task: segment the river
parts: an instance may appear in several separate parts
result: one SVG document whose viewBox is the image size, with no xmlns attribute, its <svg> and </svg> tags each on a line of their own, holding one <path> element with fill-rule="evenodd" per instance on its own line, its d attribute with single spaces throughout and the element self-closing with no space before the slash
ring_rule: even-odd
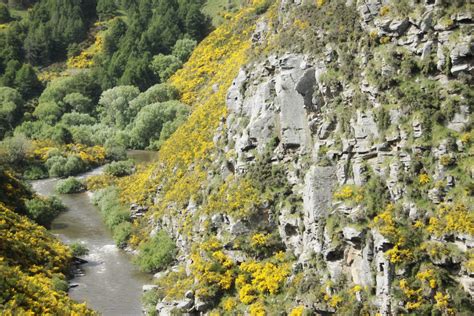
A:
<svg viewBox="0 0 474 316">
<path fill-rule="evenodd" d="M 76 242 L 81 243 L 89 249 L 89 255 L 82 257 L 89 262 L 81 266 L 84 275 L 73 278 L 70 282 L 78 285 L 69 291 L 70 297 L 79 302 L 86 302 L 88 306 L 106 316 L 111 315 L 142 315 L 141 298 L 143 285 L 149 283 L 152 278 L 148 275 L 140 272 L 131 262 L 131 256 L 115 246 L 110 232 L 105 226 L 98 210 L 90 201 L 91 193 L 85 192 L 80 194 L 58 195 L 68 210 L 60 215 L 52 222 L 51 232 L 68 244 Z M 32 182 L 33 189 L 39 194 L 49 196 L 55 194 L 55 186 L 59 179 L 46 179 Z M 156 153 L 144 151 L 130 151 L 128 154 L 130 158 L 140 163 L 146 163 L 153 160 Z M 100 173 L 103 168 L 98 168 L 79 176 L 81 178 Z"/>
</svg>

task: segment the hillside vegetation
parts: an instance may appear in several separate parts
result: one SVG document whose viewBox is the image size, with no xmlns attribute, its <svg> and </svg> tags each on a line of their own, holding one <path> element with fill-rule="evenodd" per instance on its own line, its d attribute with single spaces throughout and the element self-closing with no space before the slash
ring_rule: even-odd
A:
<svg viewBox="0 0 474 316">
<path fill-rule="evenodd" d="M 283 309 L 294 315 L 323 312 L 340 314 L 413 313 L 469 314 L 473 307 L 469 289 L 473 250 L 467 245 L 473 234 L 472 192 L 469 172 L 472 133 L 469 115 L 460 127 L 454 117 L 472 106 L 471 75 L 454 67 L 464 61 L 451 64 L 434 55 L 421 56 L 404 45 L 410 23 L 400 29 L 384 27 L 378 19 L 386 19 L 396 24 L 406 16 L 431 12 L 431 29 L 438 22 L 468 11 L 470 5 L 441 3 L 433 7 L 393 2 L 363 15 L 363 8 L 337 1 L 285 5 L 268 1 L 256 1 L 253 7 L 245 9 L 208 36 L 196 49 L 187 63 L 168 81 L 180 91 L 181 102 L 192 105 L 193 111 L 185 123 L 161 146 L 158 161 L 130 178 L 112 181 L 121 188 L 122 202 L 142 205 L 150 209 L 145 219 L 134 223 L 128 243 L 142 247 L 156 243 L 152 236 L 157 231 L 165 231 L 176 239 L 180 259 L 156 281 L 160 289 L 146 295 L 150 309 L 159 313 L 174 309 L 206 311 L 220 313 L 248 312 L 255 315 L 272 314 Z M 453 34 L 439 51 L 447 51 L 469 41 L 468 32 L 473 27 L 470 20 L 450 29 Z M 429 38 L 437 36 L 426 31 Z M 452 58 L 456 51 L 446 54 Z"/>
<path fill-rule="evenodd" d="M 31 24 L 41 15 L 41 24 L 54 30 L 55 12 L 65 9 L 50 0 L 31 7 L 31 21 L 7 22 L 0 35 L 6 49 L 0 52 L 4 86 L 0 90 L 4 139 L 0 148 L 2 161 L 30 178 L 45 176 L 68 176 L 110 161 L 124 159 L 125 148 L 158 150 L 156 162 L 135 166 L 126 160 L 108 164 L 105 174 L 88 178 L 85 185 L 94 192 L 94 200 L 119 247 L 136 250 L 135 263 L 143 270 L 154 274 L 154 287 L 143 296 L 148 315 L 195 313 L 214 315 L 400 315 L 473 315 L 474 254 L 473 139 L 472 123 L 474 54 L 472 4 L 466 1 L 288 0 L 218 1 L 99 1 L 91 14 L 85 3 L 73 1 L 71 37 L 59 39 L 63 50 L 48 60 L 29 60 L 27 43 L 36 37 Z M 28 203 L 19 212 L 46 226 L 52 210 L 26 190 Z M 17 197 L 6 194 L 6 207 L 14 207 Z M 11 61 L 14 49 L 24 52 L 20 60 Z M 7 190 L 24 192 L 21 186 L 12 183 Z M 22 89 L 23 81 L 36 89 Z M 62 59 L 63 67 L 50 63 Z M 41 67 L 41 81 L 34 66 Z"/>
<path fill-rule="evenodd" d="M 0 177 L 1 181 L 0 208 L 0 262 L 0 270 L 2 277 L 0 281 L 0 307 L 3 315 L 25 315 L 29 314 L 54 315 L 62 314 L 75 315 L 95 315 L 95 313 L 87 308 L 85 304 L 79 304 L 71 300 L 66 293 L 68 286 L 65 275 L 68 271 L 72 258 L 70 250 L 42 227 L 33 221 L 44 222 L 48 215 L 30 212 L 35 209 L 30 206 L 33 201 L 42 201 L 40 197 L 35 197 L 23 183 L 14 177 L 10 171 L 1 169 Z M 50 205 L 44 205 L 44 211 L 50 211 L 54 208 Z"/>
</svg>

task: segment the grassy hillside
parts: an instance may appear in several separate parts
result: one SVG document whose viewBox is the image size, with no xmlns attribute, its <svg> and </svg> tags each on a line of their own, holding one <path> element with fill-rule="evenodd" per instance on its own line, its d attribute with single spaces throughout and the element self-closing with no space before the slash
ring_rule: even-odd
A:
<svg viewBox="0 0 474 316">
<path fill-rule="evenodd" d="M 208 0 L 204 6 L 202 11 L 211 18 L 214 26 L 221 24 L 224 20 L 223 16 L 227 13 L 231 12 L 235 12 L 239 10 L 245 1 L 243 0 Z"/>
</svg>

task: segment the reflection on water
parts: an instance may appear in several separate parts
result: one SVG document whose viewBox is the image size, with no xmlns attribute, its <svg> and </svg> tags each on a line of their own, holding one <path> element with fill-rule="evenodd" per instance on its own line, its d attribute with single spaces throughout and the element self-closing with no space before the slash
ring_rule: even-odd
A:
<svg viewBox="0 0 474 316">
<path fill-rule="evenodd" d="M 75 277 L 71 282 L 79 285 L 69 291 L 70 296 L 80 302 L 84 301 L 92 308 L 105 315 L 141 315 L 141 303 L 142 285 L 149 282 L 150 277 L 138 271 L 130 262 L 130 255 L 122 251 L 115 246 L 111 234 L 105 226 L 96 207 L 90 202 L 90 193 L 83 193 L 59 196 L 68 209 L 53 221 L 51 232 L 67 243 L 79 242 L 85 245 L 90 251 L 88 255 L 83 258 L 89 262 L 81 267 L 84 271 L 84 275 Z M 32 182 L 32 186 L 40 195 L 53 195 L 57 179 L 46 179 Z M 134 151 L 129 153 L 129 157 L 141 163 L 145 163 L 154 159 L 156 153 L 143 151 Z M 103 168 L 99 168 L 81 176 L 83 178 L 93 174 L 99 174 Z"/>
</svg>

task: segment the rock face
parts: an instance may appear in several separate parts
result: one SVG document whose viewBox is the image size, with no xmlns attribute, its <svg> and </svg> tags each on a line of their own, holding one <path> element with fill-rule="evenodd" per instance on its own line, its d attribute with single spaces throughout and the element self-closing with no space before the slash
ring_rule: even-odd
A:
<svg viewBox="0 0 474 316">
<path fill-rule="evenodd" d="M 290 279 L 298 277 L 318 284 L 314 293 L 326 293 L 326 298 L 316 298 L 302 291 L 295 299 L 315 314 L 336 314 L 339 305 L 329 300 L 337 296 L 335 288 L 326 284 L 343 284 L 341 291 L 372 311 L 387 315 L 415 312 L 413 297 L 402 292 L 418 291 L 426 304 L 436 304 L 435 293 L 449 293 L 423 278 L 415 272 L 444 271 L 459 283 L 468 297 L 472 299 L 474 279 L 467 267 L 466 259 L 473 250 L 472 236 L 464 237 L 466 231 L 439 227 L 449 207 L 461 207 L 455 187 L 472 179 L 473 170 L 455 168 L 456 159 L 464 159 L 472 120 L 472 94 L 456 87 L 472 87 L 473 66 L 472 16 L 468 13 L 444 17 L 444 1 L 414 1 L 419 17 L 403 17 L 389 0 L 339 1 L 357 13 L 355 19 L 363 34 L 375 42 L 369 47 L 353 44 L 350 53 L 344 52 L 345 45 L 319 45 L 315 52 L 271 54 L 242 67 L 228 91 L 226 101 L 228 113 L 213 139 L 220 151 L 211 165 L 226 176 L 252 177 L 252 166 L 281 166 L 288 188 L 284 193 L 286 200 L 269 202 L 247 217 L 237 218 L 222 210 L 217 214 L 201 216 L 192 231 L 198 241 L 208 230 L 225 244 L 226 254 L 239 264 L 255 256 L 235 247 L 236 241 L 261 229 L 278 234 L 282 248 L 295 257 Z M 160 302 L 156 309 L 163 315 L 176 308 L 182 312 L 204 313 L 216 306 L 216 302 L 188 294 L 183 301 Z M 155 226 L 173 232 L 183 255 L 181 262 L 189 270 L 190 241 L 180 234 L 179 219 L 164 216 Z M 281 1 L 278 20 L 284 28 L 289 15 L 298 13 L 313 1 Z M 260 21 L 253 37 L 254 45 L 264 45 L 271 26 Z M 431 257 L 428 250 L 436 242 L 437 250 L 462 256 L 460 262 Z M 185 214 L 198 214 L 202 201 L 195 203 L 191 201 Z M 406 289 L 403 282 L 411 278 L 425 285 Z M 353 73 L 342 75 L 349 62 Z M 316 37 L 319 41 L 324 38 L 324 28 Z M 415 248 L 408 248 L 409 242 L 418 243 Z M 210 182 L 218 176 L 209 172 Z M 432 134 L 440 130 L 441 140 Z M 458 211 L 459 216 L 471 216 Z M 459 176 L 463 171 L 471 175 Z M 469 205 L 466 213 L 473 212 Z M 425 228 L 423 237 L 418 233 Z"/>
</svg>

